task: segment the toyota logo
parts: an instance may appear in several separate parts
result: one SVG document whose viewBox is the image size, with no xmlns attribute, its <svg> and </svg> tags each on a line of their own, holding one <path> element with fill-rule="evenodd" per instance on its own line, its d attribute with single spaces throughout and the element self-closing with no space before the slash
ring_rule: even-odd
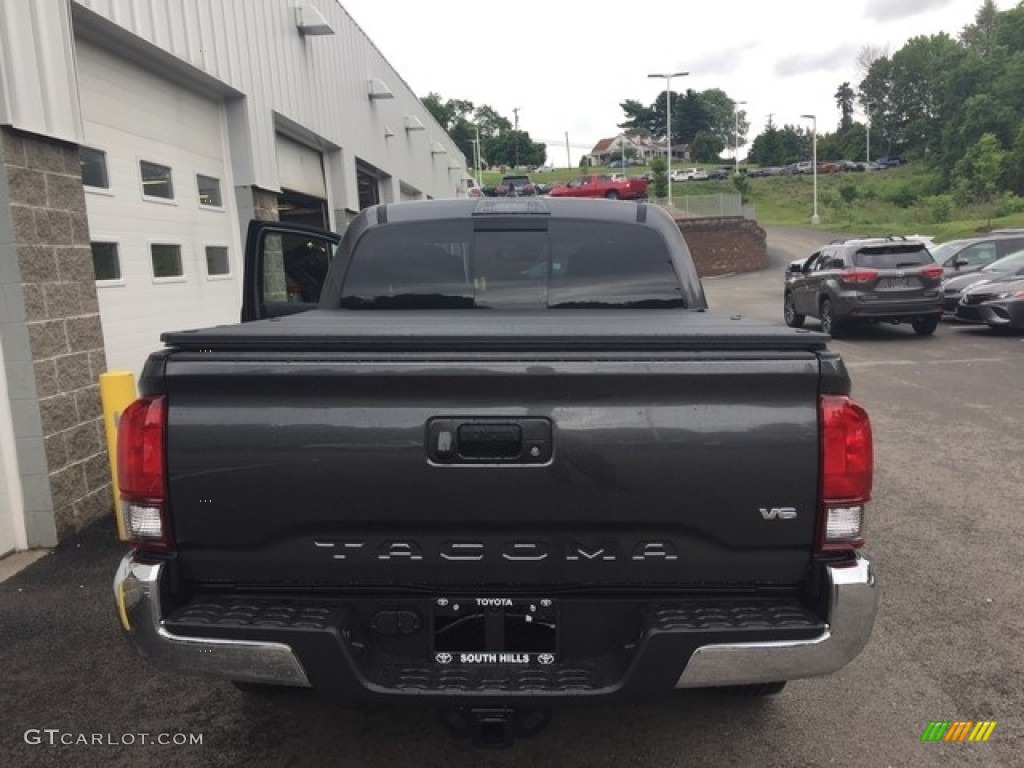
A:
<svg viewBox="0 0 1024 768">
<path fill-rule="evenodd" d="M 449 664 L 453 659 L 452 654 L 444 652 L 436 654 L 435 659 L 438 663 L 443 664 Z"/>
<path fill-rule="evenodd" d="M 543 653 L 538 655 L 538 660 L 541 664 L 548 665 L 553 663 L 555 659 L 554 655 L 550 653 Z"/>
</svg>

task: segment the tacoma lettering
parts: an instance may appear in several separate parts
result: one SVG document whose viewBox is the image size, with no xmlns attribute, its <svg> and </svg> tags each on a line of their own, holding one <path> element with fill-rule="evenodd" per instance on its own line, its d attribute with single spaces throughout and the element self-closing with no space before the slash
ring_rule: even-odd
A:
<svg viewBox="0 0 1024 768">
<path fill-rule="evenodd" d="M 478 541 L 446 541 L 435 544 L 408 539 L 387 540 L 378 542 L 366 540 L 317 540 L 313 543 L 315 549 L 327 553 L 334 559 L 348 562 L 397 561 L 437 561 L 470 563 L 500 559 L 510 562 L 525 563 L 556 559 L 571 563 L 622 562 L 628 560 L 636 562 L 676 561 L 679 557 L 678 549 L 674 541 L 658 539 L 625 542 L 625 546 L 606 540 L 594 544 L 575 540 L 547 542 L 534 541 L 524 542 L 511 541 L 487 543 Z"/>
</svg>

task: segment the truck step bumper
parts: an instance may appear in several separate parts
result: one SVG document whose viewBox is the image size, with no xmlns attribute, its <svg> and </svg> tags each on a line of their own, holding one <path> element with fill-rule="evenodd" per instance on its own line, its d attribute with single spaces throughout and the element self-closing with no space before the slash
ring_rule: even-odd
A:
<svg viewBox="0 0 1024 768">
<path fill-rule="evenodd" d="M 683 688 L 764 683 L 827 675 L 843 667 L 859 654 L 869 640 L 881 595 L 869 560 L 859 557 L 847 565 L 826 567 L 830 588 L 828 625 L 819 637 L 807 640 L 706 645 L 697 648 L 675 686 Z"/>
<path fill-rule="evenodd" d="M 160 586 L 163 564 L 139 562 L 130 554 L 123 558 L 114 580 L 114 590 L 122 625 L 143 655 L 158 666 L 185 674 L 206 674 L 239 681 L 289 686 L 311 687 L 306 673 L 291 647 L 284 643 L 217 638 L 180 636 L 168 630 L 163 621 Z"/>
<path fill-rule="evenodd" d="M 558 659 L 544 665 L 468 664 L 430 651 L 430 597 L 396 597 L 380 603 L 372 598 L 332 598 L 297 600 L 271 596 L 202 595 L 170 611 L 161 606 L 160 580 L 164 565 L 141 563 L 126 556 L 114 584 L 124 627 L 145 656 L 158 665 L 182 673 L 206 674 L 235 680 L 314 688 L 342 699 L 423 696 L 445 700 L 572 697 L 617 694 L 645 696 L 678 688 L 728 686 L 780 681 L 829 674 L 852 660 L 867 642 L 877 609 L 878 593 L 871 565 L 863 559 L 826 567 L 830 593 L 827 622 L 794 597 L 656 598 L 561 598 L 561 639 Z M 385 636 L 366 632 L 382 606 L 393 631 L 407 618 L 417 616 L 408 633 Z"/>
</svg>

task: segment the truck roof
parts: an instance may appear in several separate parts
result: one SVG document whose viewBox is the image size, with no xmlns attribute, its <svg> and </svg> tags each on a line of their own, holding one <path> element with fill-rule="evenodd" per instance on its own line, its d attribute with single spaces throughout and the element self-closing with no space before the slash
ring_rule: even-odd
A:
<svg viewBox="0 0 1024 768">
<path fill-rule="evenodd" d="M 456 198 L 447 200 L 412 201 L 384 204 L 366 210 L 369 221 L 378 224 L 403 221 L 422 221 L 446 218 L 500 216 L 547 216 L 561 218 L 594 218 L 609 221 L 641 223 L 652 223 L 656 219 L 675 227 L 670 216 L 657 206 L 651 206 L 644 203 L 632 203 L 597 199 L 531 198 L 490 198 L 476 199 Z"/>
</svg>

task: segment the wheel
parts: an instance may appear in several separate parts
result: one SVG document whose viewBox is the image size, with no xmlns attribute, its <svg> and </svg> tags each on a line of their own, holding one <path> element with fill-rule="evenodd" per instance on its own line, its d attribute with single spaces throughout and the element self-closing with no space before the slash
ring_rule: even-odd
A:
<svg viewBox="0 0 1024 768">
<path fill-rule="evenodd" d="M 609 190 L 605 195 L 606 199 L 614 200 L 619 198 L 619 193 L 615 190 Z"/>
<path fill-rule="evenodd" d="M 792 294 L 786 294 L 784 298 L 784 318 L 787 325 L 794 328 L 799 328 L 804 325 L 805 315 L 799 314 L 796 310 L 794 300 Z"/>
<path fill-rule="evenodd" d="M 819 316 L 822 331 L 830 335 L 834 338 L 838 338 L 841 333 L 841 325 L 834 317 L 834 310 L 830 299 L 826 298 L 821 301 Z"/>
<path fill-rule="evenodd" d="M 912 326 L 916 334 L 920 336 L 929 336 L 933 334 L 938 326 L 941 318 L 941 315 L 928 315 L 915 318 L 912 322 Z"/>
</svg>

